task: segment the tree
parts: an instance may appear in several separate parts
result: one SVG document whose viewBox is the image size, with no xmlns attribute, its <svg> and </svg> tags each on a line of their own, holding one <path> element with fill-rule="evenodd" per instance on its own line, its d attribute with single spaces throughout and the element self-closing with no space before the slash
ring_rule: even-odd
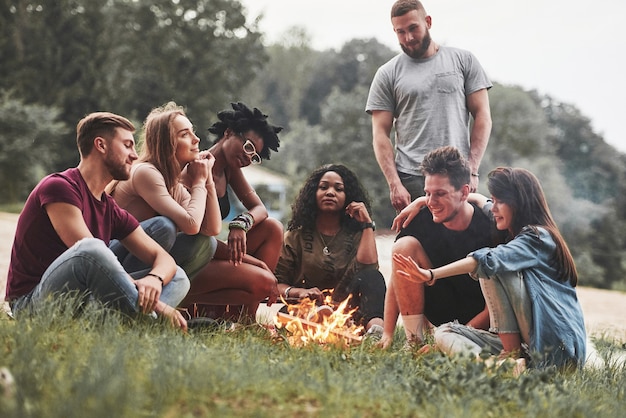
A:
<svg viewBox="0 0 626 418">
<path fill-rule="evenodd" d="M 318 124 L 321 120 L 321 106 L 335 86 L 343 92 L 349 92 L 358 86 L 369 87 L 375 73 L 378 68 L 395 54 L 390 49 L 375 39 L 361 40 L 355 39 L 344 44 L 339 52 L 328 50 L 318 55 L 317 60 L 309 71 L 309 82 L 306 88 L 300 107 L 302 116 L 311 124 Z M 363 110 L 365 106 L 365 100 L 362 105 Z"/>
<path fill-rule="evenodd" d="M 551 129 L 543 110 L 528 93 L 518 86 L 505 86 L 495 83 L 493 88 L 489 91 L 490 103 L 493 124 L 490 138 L 481 167 L 481 171 L 486 172 L 499 165 L 512 165 L 513 161 L 523 158 L 527 159 L 536 156 L 549 155 L 553 153 L 553 148 L 547 140 L 548 134 Z"/>
<path fill-rule="evenodd" d="M 256 76 L 254 81 L 246 91 L 244 102 L 259 107 L 272 118 L 272 120 L 288 129 L 291 123 L 300 119 L 300 104 L 303 99 L 304 91 L 310 76 L 310 70 L 320 53 L 311 49 L 310 44 L 310 37 L 304 29 L 299 27 L 292 27 L 283 34 L 280 42 L 267 47 L 268 61 L 260 72 Z"/>
<path fill-rule="evenodd" d="M 29 104 L 36 103 L 61 109 L 61 116 L 68 126 L 72 126 L 87 113 L 99 110 L 108 110 L 141 121 L 153 107 L 173 99 L 186 107 L 190 117 L 201 129 L 207 127 L 212 116 L 231 102 L 239 100 L 246 86 L 263 65 L 267 58 L 256 25 L 248 25 L 239 2 L 231 0 L 154 0 L 149 2 L 133 0 L 109 0 L 105 2 L 86 0 L 61 0 L 53 2 L 38 2 L 31 0 L 18 0 L 0 12 L 1 29 L 0 54 L 2 61 L 0 68 L 0 89 L 12 89 L 14 95 Z M 66 147 L 61 150 L 61 167 L 77 163 L 75 151 Z"/>
<path fill-rule="evenodd" d="M 66 125 L 58 120 L 59 110 L 40 105 L 26 105 L 21 101 L 11 98 L 5 93 L 0 96 L 0 160 L 0 188 L 4 191 L 0 196 L 0 203 L 11 203 L 25 200 L 32 188 L 44 175 L 52 170 L 58 157 L 59 140 L 70 131 Z M 74 149 L 76 154 L 76 146 L 74 141 Z"/>
<path fill-rule="evenodd" d="M 543 99 L 544 110 L 551 124 L 556 127 L 550 137 L 556 153 L 563 162 L 565 175 L 576 196 L 600 203 L 608 199 L 613 199 L 616 191 L 623 182 L 625 170 L 623 161 L 625 156 L 616 153 L 614 148 L 608 144 L 592 130 L 589 118 L 583 116 L 575 106 L 559 102 L 548 96 Z"/>
</svg>

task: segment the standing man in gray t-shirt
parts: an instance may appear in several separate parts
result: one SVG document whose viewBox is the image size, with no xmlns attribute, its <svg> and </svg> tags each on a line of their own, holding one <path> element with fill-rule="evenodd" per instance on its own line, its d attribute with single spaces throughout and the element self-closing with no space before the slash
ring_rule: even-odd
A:
<svg viewBox="0 0 626 418">
<path fill-rule="evenodd" d="M 420 163 L 427 153 L 439 147 L 449 145 L 458 148 L 469 161 L 472 176 L 470 185 L 471 191 L 475 191 L 478 184 L 478 169 L 489 139 L 492 124 L 487 90 L 493 86 L 478 61 L 470 52 L 454 48 L 441 46 L 432 41 L 429 32 L 432 22 L 431 16 L 427 15 L 422 3 L 416 0 L 397 0 L 391 8 L 391 21 L 403 52 L 379 68 L 370 87 L 366 110 L 372 117 L 373 145 L 376 157 L 389 186 L 391 202 L 396 211 L 400 211 L 414 199 L 423 194 L 424 179 L 419 170 Z M 391 128 L 395 126 L 395 158 L 391 138 Z M 474 120 L 470 134 L 470 113 Z"/>
</svg>

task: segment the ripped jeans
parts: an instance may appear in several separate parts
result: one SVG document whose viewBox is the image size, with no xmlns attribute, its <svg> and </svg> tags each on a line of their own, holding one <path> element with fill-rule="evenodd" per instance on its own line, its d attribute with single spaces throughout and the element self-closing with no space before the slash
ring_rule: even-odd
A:
<svg viewBox="0 0 626 418">
<path fill-rule="evenodd" d="M 21 309 L 34 308 L 49 297 L 59 293 L 77 292 L 85 297 L 92 298 L 130 315 L 139 312 L 137 289 L 129 276 L 135 279 L 143 278 L 150 269 L 144 265 L 132 270 L 121 263 L 114 252 L 101 240 L 94 238 L 86 238 L 77 242 L 63 253 L 46 269 L 38 285 L 29 293 L 12 302 L 12 310 L 16 317 Z M 175 307 L 183 300 L 190 288 L 190 284 L 187 274 L 178 266 L 174 276 L 163 288 L 160 300 L 168 305 Z M 151 225 L 155 240 L 167 239 L 170 220 L 158 216 Z"/>
<path fill-rule="evenodd" d="M 490 331 L 477 329 L 454 322 L 443 324 L 436 329 L 434 336 L 437 346 L 444 352 L 448 354 L 471 353 L 477 356 L 484 349 L 497 356 L 503 348 L 498 333 L 519 333 L 523 342 L 528 345 L 530 341 L 530 331 L 532 324 L 532 309 L 530 299 L 521 273 L 515 272 L 510 272 L 486 279 L 480 278 L 480 284 L 490 315 Z"/>
</svg>

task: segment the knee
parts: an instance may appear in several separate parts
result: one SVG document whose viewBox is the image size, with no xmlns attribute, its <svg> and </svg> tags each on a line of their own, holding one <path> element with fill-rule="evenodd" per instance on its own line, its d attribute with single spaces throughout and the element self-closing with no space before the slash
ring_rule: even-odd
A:
<svg viewBox="0 0 626 418">
<path fill-rule="evenodd" d="M 160 215 L 152 218 L 155 224 L 159 229 L 163 229 L 168 231 L 170 232 L 178 230 L 174 222 L 169 218 L 165 216 Z"/>
<path fill-rule="evenodd" d="M 92 259 L 98 261 L 102 264 L 110 262 L 113 260 L 117 261 L 117 259 L 113 253 L 102 240 L 95 238 L 83 238 L 75 243 L 72 248 L 75 256 L 83 257 L 87 256 Z"/>
<path fill-rule="evenodd" d="M 439 341 L 443 338 L 448 334 L 453 333 L 453 322 L 449 322 L 440 325 L 436 327 L 434 332 L 433 335 L 435 341 Z"/>
<path fill-rule="evenodd" d="M 194 257 L 200 257 L 207 260 L 207 262 L 213 258 L 215 254 L 217 247 L 217 239 L 214 237 L 199 234 L 195 236 L 195 247 L 192 251 Z"/>
<path fill-rule="evenodd" d="M 264 229 L 265 235 L 271 239 L 278 239 L 282 240 L 284 230 L 282 223 L 277 220 L 273 218 L 267 217 L 263 222 Z"/>
<path fill-rule="evenodd" d="M 386 287 L 385 278 L 379 270 L 375 269 L 368 269 L 360 271 L 357 275 L 356 278 L 360 283 L 359 287 L 362 289 L 370 289 L 375 292 L 382 293 L 383 297 L 386 291 Z"/>
<path fill-rule="evenodd" d="M 392 253 L 397 253 L 415 258 L 421 245 L 417 239 L 411 236 L 405 236 L 400 238 L 393 244 L 392 249 Z"/>
<path fill-rule="evenodd" d="M 275 277 L 270 273 L 265 270 L 261 270 L 263 271 L 255 278 L 254 283 L 255 292 L 253 292 L 263 298 L 270 295 L 277 284 Z"/>
<path fill-rule="evenodd" d="M 189 291 L 190 287 L 190 281 L 186 273 L 183 268 L 178 266 L 175 273 L 168 285 L 172 285 L 177 288 L 177 290 L 186 292 L 185 294 Z"/>
<path fill-rule="evenodd" d="M 165 216 L 156 216 L 140 223 L 140 224 L 146 233 L 148 235 L 165 249 L 169 251 L 174 244 L 177 234 L 177 228 L 174 222 Z"/>
<path fill-rule="evenodd" d="M 106 249 L 109 250 L 102 240 L 95 238 L 83 238 L 75 243 L 73 246 L 73 249 L 78 252 L 91 253 L 97 253 Z"/>
</svg>

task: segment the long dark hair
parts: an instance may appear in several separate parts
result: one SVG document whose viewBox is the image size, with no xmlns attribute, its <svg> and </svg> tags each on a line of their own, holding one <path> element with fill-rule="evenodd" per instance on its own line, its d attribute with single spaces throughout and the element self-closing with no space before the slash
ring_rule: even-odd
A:
<svg viewBox="0 0 626 418">
<path fill-rule="evenodd" d="M 306 229 L 315 229 L 318 210 L 316 195 L 320 180 L 326 172 L 332 171 L 340 175 L 343 181 L 346 198 L 345 203 L 346 207 L 350 202 L 363 202 L 368 210 L 371 214 L 371 205 L 368 194 L 361 184 L 356 175 L 348 168 L 341 164 L 329 164 L 320 167 L 313 171 L 307 179 L 301 189 L 298 196 L 292 206 L 292 217 L 288 224 L 288 230 L 293 230 L 302 227 Z M 341 224 L 355 230 L 360 229 L 360 224 L 355 220 L 342 211 L 341 216 Z"/>
<path fill-rule="evenodd" d="M 558 265 L 559 276 L 558 280 L 562 282 L 569 281 L 572 285 L 576 286 L 578 278 L 575 264 L 572 255 L 551 214 L 543 190 L 537 177 L 526 169 L 520 168 L 500 167 L 491 171 L 488 176 L 488 189 L 493 197 L 509 205 L 513 211 L 511 225 L 512 238 L 518 234 L 526 226 L 538 233 L 537 227 L 543 227 L 550 233 L 556 244 L 556 252 L 553 259 Z"/>
</svg>

